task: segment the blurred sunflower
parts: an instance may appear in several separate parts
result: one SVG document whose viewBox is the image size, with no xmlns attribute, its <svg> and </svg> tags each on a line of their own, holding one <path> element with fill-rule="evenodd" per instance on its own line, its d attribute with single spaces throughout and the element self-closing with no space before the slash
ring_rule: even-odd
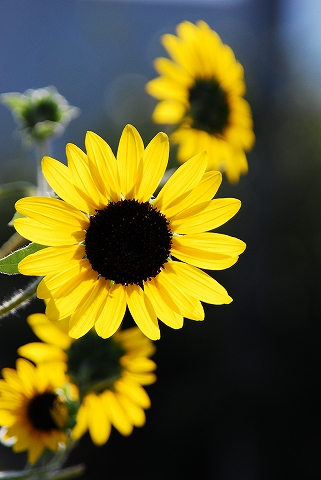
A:
<svg viewBox="0 0 321 480">
<path fill-rule="evenodd" d="M 150 400 L 142 385 L 148 385 L 157 381 L 154 372 L 156 365 L 149 357 L 155 352 L 155 345 L 136 327 L 117 332 L 111 338 L 104 340 L 91 331 L 80 339 L 75 341 L 69 337 L 63 326 L 63 322 L 52 322 L 43 314 L 34 314 L 28 317 L 28 323 L 40 339 L 50 343 L 35 342 L 20 347 L 17 353 L 39 364 L 60 360 L 67 361 L 69 376 L 79 389 L 80 405 L 77 416 L 76 425 L 72 431 L 72 438 L 77 441 L 88 429 L 93 442 L 97 445 L 102 445 L 108 440 L 112 425 L 123 435 L 129 435 L 132 431 L 134 426 L 139 427 L 144 425 L 146 419 L 144 409 L 150 408 Z"/>
<path fill-rule="evenodd" d="M 204 311 L 200 300 L 213 304 L 231 303 L 232 299 L 218 282 L 198 268 L 225 269 L 233 265 L 245 248 L 244 242 L 233 237 L 207 231 L 223 224 L 236 214 L 240 207 L 240 201 L 235 199 L 212 199 L 221 184 L 221 173 L 211 171 L 206 173 L 208 161 L 206 152 L 198 154 L 176 170 L 154 199 L 153 195 L 167 167 L 169 150 L 168 137 L 162 133 L 157 134 L 145 148 L 139 133 L 133 126 L 127 124 L 121 136 L 116 159 L 107 143 L 94 133 L 87 131 L 86 140 L 87 155 L 72 143 L 67 145 L 68 166 L 46 156 L 42 163 L 43 172 L 48 182 L 60 198 L 29 197 L 17 201 L 16 208 L 25 218 L 15 219 L 15 229 L 25 238 L 48 247 L 28 256 L 19 263 L 19 271 L 26 275 L 44 276 L 37 289 L 38 298 L 48 299 L 46 313 L 51 320 L 60 320 L 69 316 L 69 335 L 78 339 L 94 326 L 99 336 L 106 338 L 114 334 L 122 322 L 127 305 L 134 320 L 145 335 L 153 340 L 161 338 L 157 318 L 172 328 L 182 328 L 184 316 L 194 320 L 204 320 Z"/>
<path fill-rule="evenodd" d="M 75 390 L 70 385 L 64 371 L 66 366 L 62 363 L 43 364 L 36 367 L 27 360 L 19 358 L 16 363 L 16 369 L 8 368 L 2 369 L 3 379 L 0 379 L 0 424 L 4 430 L 3 441 L 13 440 L 12 447 L 15 452 L 28 451 L 28 460 L 32 465 L 38 460 L 46 448 L 54 452 L 68 441 L 67 430 L 73 424 L 69 412 L 70 403 L 75 400 Z"/>
<path fill-rule="evenodd" d="M 231 182 L 237 182 L 241 174 L 247 173 L 248 167 L 245 151 L 251 150 L 254 143 L 253 125 L 250 106 L 244 98 L 245 88 L 243 69 L 240 63 L 236 61 L 234 54 L 230 47 L 222 43 L 220 37 L 203 20 L 193 24 L 185 20 L 177 26 L 177 35 L 166 34 L 162 36 L 162 42 L 172 60 L 163 57 L 155 59 L 155 67 L 160 76 L 148 82 L 146 86 L 147 92 L 160 101 L 153 112 L 153 119 L 156 123 L 176 125 L 175 131 L 171 135 L 172 142 L 178 145 L 178 161 L 184 162 L 201 150 L 206 150 L 209 154 L 209 168 L 224 171 Z"/>
</svg>

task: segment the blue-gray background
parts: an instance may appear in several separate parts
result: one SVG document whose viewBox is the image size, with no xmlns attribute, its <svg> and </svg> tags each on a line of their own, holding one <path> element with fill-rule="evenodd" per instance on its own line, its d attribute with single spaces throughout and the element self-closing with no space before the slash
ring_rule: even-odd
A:
<svg viewBox="0 0 321 480">
<path fill-rule="evenodd" d="M 174 32 L 175 25 L 184 20 L 206 20 L 232 48 L 245 69 L 248 99 L 252 105 L 257 139 L 255 149 L 248 155 L 250 172 L 234 187 L 224 179 L 218 195 L 242 199 L 242 210 L 219 231 L 242 238 L 249 245 L 237 264 L 224 272 L 215 272 L 214 277 L 226 287 L 235 301 L 229 306 L 206 306 L 206 320 L 201 323 L 186 321 L 183 330 L 177 331 L 162 327 L 162 340 L 157 344 L 158 382 L 147 389 L 152 401 L 145 427 L 124 438 L 114 430 L 106 445 L 97 449 L 86 435 L 70 457 L 69 464 L 82 461 L 88 465 L 84 478 L 160 480 L 194 479 L 221 480 L 321 479 L 320 385 L 321 235 L 321 118 L 320 99 L 321 45 L 318 23 L 321 13 L 318 1 L 295 0 L 161 1 L 0 0 L 0 93 L 52 85 L 83 113 L 68 126 L 65 134 L 54 142 L 52 155 L 65 162 L 65 143 L 72 142 L 83 148 L 85 130 L 97 131 L 115 148 L 125 123 L 134 123 L 148 143 L 161 127 L 152 124 L 150 117 L 155 102 L 143 92 L 146 81 L 156 76 L 152 63 L 154 58 L 165 53 L 159 41 L 161 33 Z M 24 150 L 19 139 L 11 134 L 16 127 L 8 110 L 0 105 L 0 183 L 16 180 L 36 181 L 36 153 Z M 42 309 L 41 303 L 34 303 L 18 315 L 2 320 L 0 326 L 0 366 L 14 366 L 16 348 L 34 338 L 24 321 L 26 314 Z M 1 241 L 8 239 L 12 231 L 6 224 L 13 215 L 14 196 L 0 203 Z M 8 448 L 0 446 L 0 469 L 19 468 L 25 464 L 25 454 L 13 455 Z M 27 280 L 19 276 L 1 278 L 1 299 L 6 298 L 13 287 L 20 288 Z"/>
</svg>

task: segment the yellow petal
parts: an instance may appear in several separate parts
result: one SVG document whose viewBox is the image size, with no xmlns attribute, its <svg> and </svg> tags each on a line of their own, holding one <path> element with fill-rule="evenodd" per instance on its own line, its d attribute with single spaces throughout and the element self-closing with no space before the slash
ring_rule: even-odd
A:
<svg viewBox="0 0 321 480">
<path fill-rule="evenodd" d="M 144 410 L 142 408 L 132 401 L 125 395 L 118 393 L 116 393 L 116 394 L 118 401 L 123 408 L 129 420 L 134 426 L 139 427 L 143 426 L 145 424 L 146 418 Z"/>
<path fill-rule="evenodd" d="M 78 307 L 81 303 L 85 301 L 90 294 L 97 280 L 91 278 L 87 271 L 87 274 L 80 277 L 80 281 L 76 283 L 72 291 L 67 295 L 60 298 L 53 298 L 48 301 L 46 309 L 46 314 L 50 320 L 54 321 L 64 319 L 72 314 Z M 68 286 L 72 287 L 72 283 Z"/>
<path fill-rule="evenodd" d="M 186 99 L 187 95 L 186 92 L 186 88 L 175 81 L 167 77 L 158 77 L 148 82 L 146 88 L 149 94 L 160 100 L 164 100 L 169 99 L 178 101 L 182 103 L 186 103 Z"/>
<path fill-rule="evenodd" d="M 117 380 L 114 385 L 116 392 L 122 393 L 124 395 L 141 407 L 146 409 L 150 407 L 150 400 L 145 390 L 138 384 L 128 379 L 120 378 L 122 379 Z"/>
<path fill-rule="evenodd" d="M 176 63 L 169 59 L 164 57 L 160 57 L 155 59 L 154 64 L 155 68 L 158 72 L 160 74 L 168 77 L 175 81 L 181 85 L 183 85 L 188 88 L 193 82 L 193 78 L 186 72 L 186 70 Z M 149 91 L 148 88 L 148 83 L 147 86 L 147 91 Z"/>
<path fill-rule="evenodd" d="M 184 320 L 182 316 L 175 311 L 165 302 L 161 296 L 157 287 L 153 279 L 151 281 L 145 282 L 144 286 L 144 290 L 146 295 L 149 299 L 155 311 L 157 316 L 160 320 L 171 328 L 178 329 L 182 327 Z"/>
<path fill-rule="evenodd" d="M 118 399 L 115 393 L 109 390 L 107 390 L 101 394 L 101 400 L 106 411 L 109 419 L 114 427 L 123 435 L 126 436 L 130 434 L 133 429 L 132 425 L 129 421 L 127 416 L 121 405 L 118 401 Z"/>
<path fill-rule="evenodd" d="M 149 358 L 145 358 L 147 357 L 140 356 L 129 361 L 125 363 L 126 369 L 126 370 L 131 372 L 132 373 L 143 373 L 152 371 L 156 369 L 156 363 L 152 360 Z"/>
<path fill-rule="evenodd" d="M 79 440 L 80 437 L 84 435 L 87 430 L 88 425 L 87 424 L 87 415 L 86 408 L 82 403 L 79 408 L 77 413 L 76 424 L 71 433 L 71 437 L 75 440 Z"/>
<path fill-rule="evenodd" d="M 34 439 L 32 443 L 30 443 L 28 453 L 28 462 L 31 464 L 33 464 L 39 459 L 43 452 L 45 447 L 44 447 L 43 443 L 39 440 L 38 441 Z"/>
<path fill-rule="evenodd" d="M 88 156 L 91 161 L 88 166 L 92 169 L 92 164 L 96 165 L 97 172 L 95 175 L 100 191 L 111 201 L 116 202 L 120 200 L 121 194 L 118 169 L 116 159 L 109 145 L 99 136 L 93 132 L 88 131 L 86 135 L 85 143 Z"/>
<path fill-rule="evenodd" d="M 39 197 L 27 197 L 17 201 L 15 205 L 17 211 L 23 215 L 33 219 L 41 223 L 45 226 L 53 228 L 63 228 L 69 230 L 72 232 L 76 229 L 83 229 L 87 228 L 89 221 L 87 217 L 84 214 L 74 207 L 63 201 L 55 198 Z"/>
<path fill-rule="evenodd" d="M 100 278 L 96 283 L 89 296 L 79 306 L 72 315 L 69 322 L 69 335 L 73 338 L 79 338 L 88 332 L 93 326 L 97 317 L 102 309 L 107 295 L 106 282 L 105 278 Z"/>
<path fill-rule="evenodd" d="M 96 333 L 103 338 L 107 338 L 111 336 L 116 332 L 120 325 L 122 321 L 125 314 L 126 308 L 126 302 L 125 287 L 119 284 L 115 284 L 106 293 L 106 297 L 104 302 L 104 306 L 95 324 Z"/>
<path fill-rule="evenodd" d="M 194 76 L 195 68 L 193 61 L 195 57 L 191 59 L 190 56 L 190 50 L 186 44 L 179 38 L 173 35 L 169 34 L 164 34 L 161 39 L 162 43 L 168 52 L 172 59 L 180 65 L 192 76 Z"/>
<path fill-rule="evenodd" d="M 246 249 L 246 245 L 243 241 L 231 236 L 217 233 L 210 233 L 206 232 L 206 233 L 191 234 L 182 236 L 177 236 L 173 237 L 172 243 L 177 249 L 181 246 L 212 253 L 219 253 L 228 256 L 234 257 L 239 255 Z"/>
<path fill-rule="evenodd" d="M 204 320 L 204 311 L 200 301 L 192 297 L 179 288 L 176 283 L 172 275 L 168 274 L 167 267 L 166 269 L 167 264 L 165 264 L 165 268 L 154 280 L 160 291 L 160 293 L 169 305 L 172 308 L 174 304 L 174 310 L 179 313 L 183 316 L 193 320 Z M 165 294 L 170 299 L 167 299 L 164 295 Z"/>
<path fill-rule="evenodd" d="M 211 304 L 226 304 L 231 303 L 232 299 L 228 294 L 225 288 L 218 283 L 218 282 L 201 270 L 195 267 L 179 262 L 169 262 L 167 269 L 167 274 L 172 276 L 173 280 L 177 285 L 177 286 L 188 294 L 194 297 Z"/>
<path fill-rule="evenodd" d="M 193 208 L 184 211 L 180 218 L 175 217 L 171 222 L 171 230 L 181 234 L 188 234 L 201 233 L 218 227 L 225 223 L 237 213 L 241 205 L 240 201 L 236 199 L 213 199 L 210 203 L 203 211 L 194 215 L 189 211 Z M 182 218 L 184 214 L 184 218 Z"/>
<path fill-rule="evenodd" d="M 140 182 L 137 186 L 136 197 L 140 202 L 148 201 L 158 186 L 165 172 L 168 163 L 169 149 L 169 145 L 168 136 L 161 132 L 153 138 L 146 148 L 143 155 L 143 171 L 141 179 L 140 177 Z"/>
<path fill-rule="evenodd" d="M 196 155 L 187 162 L 179 167 L 169 179 L 159 193 L 153 203 L 154 207 L 162 211 L 166 216 L 166 208 L 168 208 L 180 201 L 181 196 L 185 197 L 185 192 L 191 191 L 199 183 L 203 176 L 207 166 L 207 152 L 202 152 Z"/>
<path fill-rule="evenodd" d="M 185 104 L 174 99 L 170 100 L 165 100 L 158 102 L 152 114 L 152 118 L 155 123 L 166 124 L 177 124 L 181 120 L 184 115 L 186 110 L 186 106 Z"/>
<path fill-rule="evenodd" d="M 36 364 L 41 362 L 56 361 L 67 362 L 68 358 L 65 352 L 59 347 L 55 345 L 51 345 L 44 343 L 36 342 L 32 342 L 20 347 L 17 351 L 18 354 L 32 361 Z"/>
<path fill-rule="evenodd" d="M 155 374 L 153 373 L 133 373 L 127 372 L 126 374 L 126 378 L 127 377 L 138 383 L 142 385 L 150 385 L 156 382 L 157 378 Z"/>
<path fill-rule="evenodd" d="M 70 263 L 74 262 L 78 262 L 85 256 L 85 246 L 71 245 L 70 246 L 56 247 L 49 247 L 27 256 L 19 264 L 19 272 L 25 275 L 32 275 L 41 276 L 50 274 L 54 274 L 61 271 L 63 269 Z"/>
<path fill-rule="evenodd" d="M 66 165 L 50 157 L 44 157 L 42 160 L 42 170 L 45 177 L 49 184 L 57 195 L 63 200 L 81 211 L 91 214 L 95 214 L 95 209 L 79 194 L 75 188 L 72 180 L 70 171 Z"/>
<path fill-rule="evenodd" d="M 137 130 L 131 125 L 127 125 L 123 131 L 119 143 L 117 153 L 117 162 L 120 180 L 121 191 L 126 199 L 132 199 L 134 196 L 136 184 L 138 177 L 138 168 L 144 152 L 144 147 L 143 142 Z"/>
<path fill-rule="evenodd" d="M 69 320 L 67 317 L 64 321 L 54 322 L 50 321 L 45 314 L 39 313 L 41 314 L 32 314 L 27 317 L 27 321 L 29 325 L 32 329 L 36 336 L 44 342 L 56 345 L 64 350 L 68 349 L 72 341 L 71 340 L 68 334 L 69 324 Z"/>
<path fill-rule="evenodd" d="M 138 326 L 145 335 L 152 340 L 156 340 L 160 338 L 160 333 L 156 316 L 155 312 L 149 300 L 145 295 L 143 290 L 139 286 L 135 285 L 128 285 L 126 288 L 127 302 L 129 310 L 134 320 Z"/>
<path fill-rule="evenodd" d="M 197 267 L 206 269 L 211 270 L 222 270 L 230 267 L 234 265 L 237 261 L 239 257 L 237 256 L 233 257 L 217 253 L 212 253 L 201 250 L 183 246 L 176 246 L 178 248 L 172 247 L 171 251 L 172 255 L 183 262 Z"/>
<path fill-rule="evenodd" d="M 111 428 L 110 422 L 107 418 L 101 398 L 95 394 L 88 394 L 85 399 L 86 403 L 87 421 L 89 431 L 93 442 L 97 445 L 103 445 L 108 439 L 110 434 Z"/>
<path fill-rule="evenodd" d="M 99 209 L 104 208 L 107 204 L 107 200 L 99 190 L 95 182 L 96 178 L 92 174 L 90 170 L 87 157 L 83 151 L 74 144 L 67 144 L 66 149 L 66 153 L 68 160 L 68 167 L 70 171 L 73 184 L 77 192 L 84 198 L 85 198 L 88 204 L 95 209 Z"/>
<path fill-rule="evenodd" d="M 176 216 L 180 214 L 184 215 L 184 211 L 190 207 L 198 205 L 203 205 L 203 210 L 208 205 L 204 202 L 210 202 L 210 201 L 216 193 L 221 183 L 222 177 L 221 173 L 217 171 L 214 172 L 209 172 L 205 173 L 202 179 L 198 185 L 191 191 L 185 193 L 185 197 L 181 197 L 181 199 L 177 201 L 177 203 L 166 209 L 166 214 L 167 218 L 171 218 Z"/>
<path fill-rule="evenodd" d="M 44 299 L 52 297 L 58 298 L 65 297 L 73 292 L 78 285 L 87 281 L 94 281 L 97 277 L 97 273 L 92 270 L 87 259 L 84 259 L 77 262 L 70 262 L 61 272 L 47 276 L 41 280 L 37 290 L 37 296 Z"/>
<path fill-rule="evenodd" d="M 18 233 L 25 238 L 33 242 L 49 246 L 74 245 L 83 241 L 85 237 L 85 231 L 76 229 L 74 231 L 70 228 L 65 230 L 63 226 L 57 227 L 45 227 L 42 223 L 30 218 L 19 218 L 14 221 L 14 226 Z"/>
</svg>

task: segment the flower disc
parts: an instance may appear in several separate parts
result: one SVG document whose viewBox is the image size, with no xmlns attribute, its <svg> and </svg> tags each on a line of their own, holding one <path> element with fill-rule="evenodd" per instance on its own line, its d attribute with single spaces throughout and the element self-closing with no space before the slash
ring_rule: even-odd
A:
<svg viewBox="0 0 321 480">
<path fill-rule="evenodd" d="M 148 202 L 141 203 L 135 200 L 123 200 L 118 202 L 109 204 L 105 209 L 98 211 L 96 215 L 91 218 L 85 241 L 86 255 L 94 270 L 98 272 L 100 276 L 122 285 L 135 284 L 139 285 L 158 274 L 169 256 L 171 244 L 171 234 L 166 217 L 156 209 Z"/>
</svg>

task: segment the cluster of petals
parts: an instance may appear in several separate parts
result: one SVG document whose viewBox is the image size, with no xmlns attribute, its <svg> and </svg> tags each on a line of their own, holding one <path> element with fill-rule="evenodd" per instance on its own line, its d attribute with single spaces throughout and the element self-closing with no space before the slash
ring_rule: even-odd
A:
<svg viewBox="0 0 321 480">
<path fill-rule="evenodd" d="M 244 242 L 228 235 L 210 232 L 223 224 L 236 214 L 240 207 L 240 201 L 232 198 L 213 199 L 221 182 L 221 174 L 216 171 L 207 171 L 208 157 L 207 152 L 201 152 L 179 167 L 153 199 L 153 194 L 161 182 L 168 164 L 169 144 L 167 135 L 161 132 L 156 135 L 145 148 L 139 133 L 132 125 L 126 125 L 121 136 L 116 157 L 107 143 L 93 132 L 87 132 L 85 142 L 87 154 L 73 144 L 68 144 L 66 150 L 68 165 L 46 156 L 42 162 L 43 172 L 49 184 L 59 198 L 31 197 L 21 199 L 16 204 L 16 209 L 24 218 L 15 219 L 15 228 L 21 235 L 31 241 L 48 247 L 26 257 L 19 265 L 19 271 L 26 275 L 44 276 L 37 289 L 37 296 L 47 301 L 46 313 L 50 320 L 60 320 L 69 317 L 69 335 L 77 339 L 94 327 L 99 335 L 106 339 L 117 331 L 123 319 L 127 305 L 134 320 L 143 333 L 152 340 L 160 338 L 158 319 L 173 328 L 182 328 L 184 317 L 194 320 L 204 320 L 204 312 L 201 301 L 213 304 L 227 304 L 232 300 L 223 286 L 200 269 L 217 270 L 224 269 L 233 265 L 245 248 Z M 85 253 L 86 232 L 92 218 L 100 210 L 107 208 L 110 202 L 119 202 L 125 199 L 151 203 L 154 208 L 166 217 L 172 236 L 170 255 L 159 274 L 141 284 L 124 285 L 99 275 L 93 268 Z"/>
</svg>

